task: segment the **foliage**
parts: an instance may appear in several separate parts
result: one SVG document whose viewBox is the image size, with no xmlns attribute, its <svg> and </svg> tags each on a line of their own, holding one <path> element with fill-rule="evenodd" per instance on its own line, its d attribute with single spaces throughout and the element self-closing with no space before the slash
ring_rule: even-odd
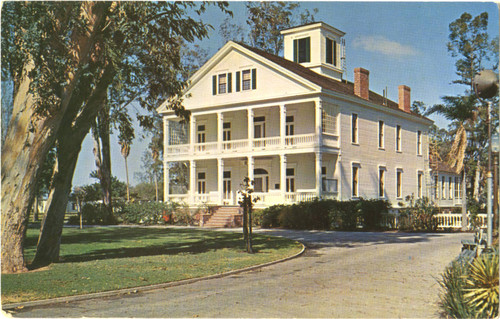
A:
<svg viewBox="0 0 500 319">
<path fill-rule="evenodd" d="M 446 268 L 439 281 L 442 291 L 440 298 L 440 306 L 449 318 L 494 318 L 498 317 L 499 293 L 499 260 L 498 249 L 491 253 L 484 253 L 475 259 L 470 263 L 464 260 L 454 260 L 451 265 Z"/>
<path fill-rule="evenodd" d="M 117 215 L 127 224 L 137 224 L 150 225 L 163 224 L 167 222 L 163 216 L 170 215 L 180 206 L 177 204 L 172 202 L 164 203 L 149 201 L 147 202 L 132 202 L 123 204 L 121 210 Z"/>
<path fill-rule="evenodd" d="M 132 187 L 131 188 L 131 197 L 133 200 L 137 200 L 146 201 L 155 200 L 155 187 L 154 183 L 146 182 L 142 182 Z M 159 192 L 159 201 L 163 200 L 163 192 Z M 163 189 L 163 183 L 162 180 L 159 184 L 160 189 Z"/>
<path fill-rule="evenodd" d="M 80 187 L 83 194 L 83 202 L 89 202 L 102 200 L 102 191 L 100 183 L 93 183 L 95 184 L 85 185 Z M 115 199 L 124 199 L 126 195 L 126 185 L 116 177 L 113 175 L 111 184 L 112 196 Z M 91 177 L 95 176 L 92 172 Z"/>
<path fill-rule="evenodd" d="M 266 228 L 282 227 L 292 229 L 309 229 L 326 230 L 330 229 L 347 230 L 355 230 L 359 228 L 367 230 L 375 230 L 381 228 L 382 217 L 387 214 L 390 207 L 390 202 L 383 200 L 364 200 L 364 199 L 345 201 L 329 200 L 317 200 L 306 202 L 302 202 L 291 205 L 275 205 L 262 210 L 259 214 L 260 223 L 261 227 Z"/>
<path fill-rule="evenodd" d="M 299 3 L 295 2 L 273 1 L 275 2 L 258 2 L 246 1 L 248 34 L 244 27 L 231 23 L 231 19 L 226 19 L 222 24 L 219 32 L 225 41 L 230 40 L 249 43 L 251 46 L 256 47 L 273 54 L 278 55 L 283 51 L 283 39 L 280 32 L 285 29 L 289 28 L 298 24 L 306 24 L 315 21 L 314 15 L 318 12 L 315 8 L 312 13 L 308 10 L 299 12 L 300 7 Z"/>
<path fill-rule="evenodd" d="M 484 318 L 498 318 L 499 302 L 499 257 L 498 250 L 495 250 L 494 253 L 484 253 L 473 261 L 469 267 L 468 275 L 465 281 L 466 285 L 464 291 L 466 292 L 464 296 L 468 305 L 475 311 L 476 315 L 475 317 Z"/>
<path fill-rule="evenodd" d="M 260 253 L 250 255 L 245 253 L 240 234 L 231 232 L 222 232 L 197 229 L 175 228 L 110 227 L 89 227 L 82 230 L 75 228 L 64 228 L 61 240 L 61 263 L 55 263 L 41 271 L 33 271 L 21 274 L 2 275 L 1 286 L 2 304 L 82 294 L 171 282 L 217 274 L 278 260 L 299 253 L 303 246 L 289 239 L 256 235 L 254 239 L 254 245 Z M 39 233 L 38 228 L 29 228 L 25 243 L 27 261 L 33 258 Z"/>
<path fill-rule="evenodd" d="M 483 204 L 473 198 L 469 197 L 467 199 L 467 209 L 470 215 L 469 218 L 472 229 L 476 229 L 482 225 L 481 218 L 477 215 L 481 214 L 485 214 L 487 212 Z"/>
<path fill-rule="evenodd" d="M 117 223 L 116 217 L 112 214 L 110 214 L 107 208 L 103 204 L 99 203 L 87 203 L 82 206 L 81 211 L 83 224 L 88 225 L 112 225 Z M 79 221 L 79 216 L 71 216 L 68 222 L 70 224 L 75 225 L 79 224 L 80 220 Z"/>
<path fill-rule="evenodd" d="M 198 223 L 194 215 L 187 205 L 180 205 L 176 207 L 176 208 L 173 212 L 172 219 L 173 217 L 173 223 L 177 225 L 192 226 L 193 226 Z"/>
<path fill-rule="evenodd" d="M 453 261 L 445 270 L 438 281 L 442 289 L 442 293 L 440 295 L 440 306 L 446 314 L 448 316 L 452 318 L 473 318 L 473 312 L 467 304 L 465 300 L 464 293 L 465 284 L 464 279 L 467 275 L 467 261 Z"/>
<path fill-rule="evenodd" d="M 434 217 L 438 212 L 437 208 L 431 200 L 427 197 L 419 198 L 415 199 L 413 195 L 405 197 L 405 200 L 408 205 L 400 210 L 399 229 L 403 230 L 420 231 L 436 231 L 438 226 L 438 220 Z"/>
</svg>

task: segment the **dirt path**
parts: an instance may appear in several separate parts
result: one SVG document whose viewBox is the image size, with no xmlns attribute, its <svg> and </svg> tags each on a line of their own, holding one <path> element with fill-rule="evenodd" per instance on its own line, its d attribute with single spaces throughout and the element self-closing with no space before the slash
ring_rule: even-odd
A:
<svg viewBox="0 0 500 319">
<path fill-rule="evenodd" d="M 424 234 L 275 231 L 261 231 L 266 233 L 284 236 L 302 241 L 310 248 L 303 257 L 254 271 L 223 278 L 198 282 L 193 284 L 131 295 L 98 300 L 91 300 L 24 310 L 14 315 L 20 317 L 219 317 L 327 317 L 331 318 L 346 317 L 388 317 L 392 318 L 407 317 L 431 318 L 439 316 L 438 299 L 439 286 L 436 280 L 449 262 L 459 254 L 461 239 L 472 239 L 472 234 Z"/>
</svg>

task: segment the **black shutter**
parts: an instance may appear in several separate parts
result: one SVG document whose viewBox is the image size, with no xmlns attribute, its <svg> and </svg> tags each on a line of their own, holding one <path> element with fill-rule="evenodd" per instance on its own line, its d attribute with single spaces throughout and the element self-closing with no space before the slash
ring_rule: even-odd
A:
<svg viewBox="0 0 500 319">
<path fill-rule="evenodd" d="M 217 93 L 217 78 L 215 74 L 212 78 L 213 82 L 212 80 L 213 84 L 212 82 L 213 86 L 213 95 L 216 95 Z"/>
<path fill-rule="evenodd" d="M 227 92 L 230 93 L 232 92 L 232 73 L 228 73 L 227 76 L 227 85 L 228 89 Z"/>
<path fill-rule="evenodd" d="M 296 38 L 293 42 L 293 60 L 294 62 L 298 62 L 298 41 Z"/>
<path fill-rule="evenodd" d="M 333 43 L 332 45 L 332 40 L 326 38 L 326 63 L 333 64 L 332 55 L 332 49 Z"/>
<path fill-rule="evenodd" d="M 240 76 L 241 72 L 239 71 L 237 72 L 236 73 L 236 92 L 239 92 L 240 90 Z"/>
<path fill-rule="evenodd" d="M 252 88 L 253 90 L 256 89 L 256 84 L 257 80 L 256 75 L 256 69 L 252 69 Z"/>
</svg>

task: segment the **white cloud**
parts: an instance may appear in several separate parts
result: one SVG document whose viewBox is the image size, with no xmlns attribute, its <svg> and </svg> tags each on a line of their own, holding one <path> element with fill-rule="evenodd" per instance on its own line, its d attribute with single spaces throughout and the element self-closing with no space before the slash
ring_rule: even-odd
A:
<svg viewBox="0 0 500 319">
<path fill-rule="evenodd" d="M 389 40 L 383 36 L 360 36 L 355 38 L 353 43 L 355 48 L 361 48 L 367 51 L 372 52 L 380 53 L 385 55 L 401 57 L 404 56 L 411 56 L 416 55 L 420 52 L 418 50 L 410 46 L 401 44 L 397 42 Z"/>
</svg>

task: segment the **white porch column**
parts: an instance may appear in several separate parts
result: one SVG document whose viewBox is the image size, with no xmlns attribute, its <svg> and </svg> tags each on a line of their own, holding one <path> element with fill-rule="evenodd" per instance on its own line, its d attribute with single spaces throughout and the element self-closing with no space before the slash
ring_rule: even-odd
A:
<svg viewBox="0 0 500 319">
<path fill-rule="evenodd" d="M 219 203 L 222 204 L 223 202 L 223 180 L 224 164 L 224 160 L 220 158 L 217 159 L 218 175 L 218 183 Z"/>
<path fill-rule="evenodd" d="M 283 155 L 280 155 L 280 188 L 282 199 L 285 200 L 286 196 L 286 175 L 287 161 L 287 157 L 285 154 L 281 154 Z"/>
<path fill-rule="evenodd" d="M 223 148 L 222 146 L 223 138 L 223 129 L 224 115 L 221 113 L 223 112 L 218 112 L 217 115 L 217 137 L 219 153 Z"/>
<path fill-rule="evenodd" d="M 319 98 L 315 103 L 315 132 L 318 143 L 318 147 L 322 147 L 322 102 Z"/>
<path fill-rule="evenodd" d="M 248 156 L 248 176 L 251 181 L 255 180 L 254 179 L 254 157 L 252 156 Z"/>
<path fill-rule="evenodd" d="M 163 117 L 163 130 L 164 148 L 164 156 L 165 158 L 168 153 L 168 148 L 170 140 L 170 136 L 169 123 L 168 119 L 165 117 Z"/>
<path fill-rule="evenodd" d="M 249 148 L 251 149 L 253 148 L 254 130 L 254 111 L 253 109 L 249 109 L 247 110 L 248 118 L 248 132 Z"/>
<path fill-rule="evenodd" d="M 196 139 L 196 119 L 193 114 L 191 114 L 190 123 L 190 140 L 191 152 L 194 154 Z"/>
<path fill-rule="evenodd" d="M 281 145 L 283 148 L 285 144 L 286 134 L 286 106 L 283 104 L 281 104 L 280 107 L 280 131 Z"/>
<path fill-rule="evenodd" d="M 315 152 L 315 166 L 316 186 L 316 192 L 319 198 L 321 198 L 322 184 L 322 154 L 320 151 L 316 151 L 318 152 Z"/>
<path fill-rule="evenodd" d="M 169 193 L 170 180 L 169 167 L 169 163 L 165 161 L 164 164 L 164 202 L 166 202 L 169 200 L 169 196 L 170 192 Z"/>
<path fill-rule="evenodd" d="M 191 204 L 194 204 L 195 202 L 196 186 L 196 163 L 194 160 L 190 160 L 190 173 L 189 177 L 190 177 L 189 189 L 191 200 Z"/>
</svg>

